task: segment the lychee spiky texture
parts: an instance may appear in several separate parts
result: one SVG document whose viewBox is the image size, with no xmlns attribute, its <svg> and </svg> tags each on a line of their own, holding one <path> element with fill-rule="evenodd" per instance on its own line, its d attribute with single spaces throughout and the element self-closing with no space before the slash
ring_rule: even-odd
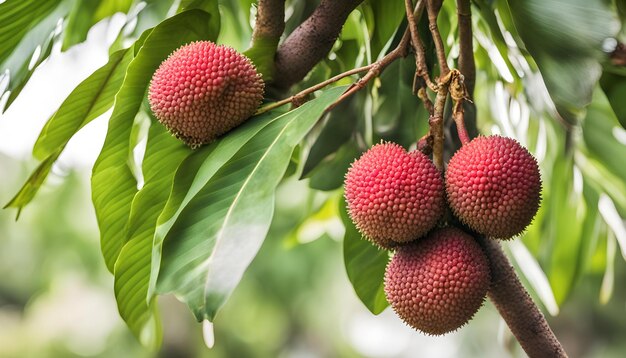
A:
<svg viewBox="0 0 626 358">
<path fill-rule="evenodd" d="M 263 98 L 264 84 L 260 76 L 248 58 L 229 47 L 208 41 L 199 41 L 182 46 L 170 55 L 160 66 L 154 74 L 149 87 L 149 100 L 151 109 L 158 120 L 167 127 L 170 132 L 193 148 L 212 141 L 221 135 L 239 125 L 252 115 L 260 104 Z"/>
<path fill-rule="evenodd" d="M 454 213 L 460 220 L 478 233 L 494 238 L 507 239 L 519 234 L 530 224 L 539 207 L 541 198 L 541 179 L 537 162 L 531 154 L 514 139 L 498 136 L 478 137 L 460 148 L 449 161 L 446 176 L 446 190 L 450 206 Z"/>
<path fill-rule="evenodd" d="M 406 243 L 422 236 L 435 227 L 444 210 L 445 200 L 443 181 L 441 175 L 432 162 L 423 153 L 416 151 L 408 153 L 400 145 L 393 143 L 382 143 L 373 146 L 351 165 L 345 179 L 345 196 L 348 206 L 349 215 L 361 233 L 369 240 L 383 248 L 391 248 L 400 243 Z"/>
<path fill-rule="evenodd" d="M 450 227 L 434 231 L 425 238 L 398 249 L 388 265 L 385 274 L 385 293 L 388 301 L 399 317 L 413 328 L 431 335 L 440 335 L 456 330 L 469 321 L 482 305 L 490 284 L 490 274 L 488 261 L 482 249 L 473 237 L 456 228 Z"/>
</svg>

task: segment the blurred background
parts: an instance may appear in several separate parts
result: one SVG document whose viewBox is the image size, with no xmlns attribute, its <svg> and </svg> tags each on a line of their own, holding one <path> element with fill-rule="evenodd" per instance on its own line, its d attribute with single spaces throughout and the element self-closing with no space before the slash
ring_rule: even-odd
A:
<svg viewBox="0 0 626 358">
<path fill-rule="evenodd" d="M 405 326 L 389 308 L 379 316 L 372 315 L 358 300 L 344 271 L 342 248 L 343 228 L 335 210 L 341 194 L 335 191 L 321 192 L 309 188 L 321 185 L 290 177 L 279 187 L 273 224 L 265 243 L 242 281 L 214 321 L 215 345 L 209 350 L 204 342 L 201 326 L 185 306 L 169 296 L 159 298 L 164 330 L 163 346 L 159 352 L 146 351 L 135 339 L 118 315 L 113 290 L 113 280 L 101 257 L 96 222 L 89 189 L 90 170 L 104 139 L 109 111 L 82 129 L 70 142 L 37 196 L 15 222 L 15 210 L 0 210 L 0 357 L 385 357 L 521 357 L 525 356 L 494 308 L 488 301 L 468 325 L 444 337 L 427 337 Z M 616 210 L 610 198 L 604 201 L 604 221 L 595 230 L 583 261 L 549 261 L 541 237 L 547 220 L 537 219 L 523 240 L 507 243 L 506 248 L 524 282 L 546 315 L 556 334 L 571 357 L 623 357 L 626 353 L 626 269 L 619 245 L 619 227 L 604 224 Z M 51 116 L 72 89 L 84 78 L 107 61 L 109 48 L 127 22 L 125 15 L 118 14 L 93 26 L 85 42 L 63 52 L 55 45 L 49 58 L 35 70 L 29 82 L 8 110 L 0 116 L 0 203 L 7 203 L 37 165 L 30 151 L 45 121 Z M 550 102 L 541 79 L 525 77 L 525 86 L 536 85 L 535 99 L 512 95 L 513 77 L 503 57 L 479 30 L 478 65 L 488 70 L 478 77 L 477 100 L 481 130 L 516 137 L 531 148 L 548 174 L 560 159 L 554 149 L 560 137 L 553 121 L 541 105 Z M 240 49 L 247 46 L 247 37 L 225 27 L 221 40 Z M 345 50 L 353 39 L 361 21 L 358 13 L 350 19 L 342 38 Z M 582 187 L 580 170 L 575 168 L 570 181 L 560 183 L 558 178 L 547 183 L 548 191 L 567 183 Z M 303 85 L 316 82 L 333 62 L 326 61 Z M 575 276 L 565 295 L 553 288 Z M 625 143 L 626 132 L 620 126 L 613 136 Z M 384 73 L 402 72 L 401 62 Z M 577 220 L 577 215 L 560 222 L 565 226 Z M 226 25 L 236 16 L 225 12 Z M 567 236 L 556 243 L 567 247 Z M 384 94 L 380 93 L 381 108 L 385 107 Z M 509 58 L 520 60 L 513 49 Z M 330 58 L 341 53 L 340 44 Z M 365 61 L 363 53 L 354 62 Z"/>
</svg>

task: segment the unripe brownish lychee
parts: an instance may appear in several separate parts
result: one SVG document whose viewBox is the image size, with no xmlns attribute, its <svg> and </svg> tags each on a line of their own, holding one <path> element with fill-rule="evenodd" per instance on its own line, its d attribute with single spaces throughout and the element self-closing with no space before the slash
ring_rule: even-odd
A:
<svg viewBox="0 0 626 358">
<path fill-rule="evenodd" d="M 393 143 L 382 143 L 373 146 L 352 164 L 346 175 L 345 182 L 345 196 L 348 206 L 349 215 L 361 233 L 369 240 L 381 247 L 388 248 L 419 238 L 435 227 L 445 208 L 445 198 L 443 182 L 441 175 L 432 162 L 423 153 L 416 151 L 408 153 L 400 145 Z"/>
<path fill-rule="evenodd" d="M 473 237 L 456 228 L 450 227 L 434 231 L 425 238 L 398 249 L 389 263 L 385 273 L 385 291 L 387 299 L 398 316 L 410 326 L 427 334 L 440 335 L 456 330 L 469 321 L 482 305 L 490 284 L 490 274 L 488 261 L 482 249 Z"/>
<path fill-rule="evenodd" d="M 182 46 L 174 52 L 164 61 L 153 75 L 149 89 L 149 100 L 152 111 L 158 120 L 167 127 L 170 132 L 193 148 L 212 141 L 242 123 L 253 114 L 262 101 L 264 86 L 262 79 L 248 58 L 229 47 L 206 41 L 199 41 Z"/>
<path fill-rule="evenodd" d="M 541 179 L 537 162 L 531 154 L 514 139 L 498 136 L 478 137 L 461 147 L 450 160 L 446 174 L 446 190 L 450 206 L 454 213 L 460 220 L 478 233 L 494 238 L 507 239 L 519 234 L 529 225 L 539 208 L 541 197 Z"/>
</svg>

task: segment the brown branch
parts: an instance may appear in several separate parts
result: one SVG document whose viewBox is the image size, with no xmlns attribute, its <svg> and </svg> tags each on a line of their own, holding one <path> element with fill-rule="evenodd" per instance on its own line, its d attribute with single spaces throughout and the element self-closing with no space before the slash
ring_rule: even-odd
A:
<svg viewBox="0 0 626 358">
<path fill-rule="evenodd" d="M 545 318 L 521 283 L 498 242 L 492 239 L 481 239 L 482 244 L 489 259 L 491 267 L 492 282 L 488 296 L 494 304 L 518 341 L 528 356 L 532 358 L 539 357 L 567 357 L 566 353 L 549 326 Z"/>
<path fill-rule="evenodd" d="M 410 34 L 408 28 L 404 33 L 397 47 L 382 58 L 371 65 L 372 66 L 365 75 L 355 83 L 335 102 L 326 109 L 330 110 L 344 100 L 363 88 L 372 79 L 378 76 L 382 71 L 386 67 L 394 61 L 402 57 L 406 57 L 408 53 L 408 49 L 410 42 Z"/>
<path fill-rule="evenodd" d="M 438 14 L 442 4 L 442 0 L 425 0 L 428 14 L 429 26 L 433 40 L 435 45 L 438 62 L 440 66 L 440 76 L 443 77 L 447 75 L 450 70 L 447 63 L 446 58 L 445 50 L 441 36 L 438 29 L 437 20 Z"/>
<path fill-rule="evenodd" d="M 323 88 L 348 76 L 356 74 L 370 70 L 375 64 L 371 64 L 369 65 L 353 69 L 337 75 L 318 84 L 308 88 L 294 95 L 279 101 L 271 103 L 265 106 L 259 108 L 255 113 L 255 116 L 266 112 L 286 104 L 291 103 L 297 104 L 302 103 L 307 96 L 314 92 Z"/>
<path fill-rule="evenodd" d="M 436 91 L 436 86 L 430 78 L 426 62 L 424 49 L 418 29 L 417 24 L 425 6 L 425 0 L 418 0 L 417 5 L 413 8 L 412 0 L 405 0 L 405 6 L 409 28 L 411 36 L 411 43 L 415 54 L 416 64 L 416 74 L 413 86 L 415 95 L 417 94 L 420 88 L 424 87 L 424 84 L 434 91 Z"/>
<path fill-rule="evenodd" d="M 367 71 L 366 75 L 353 84 L 348 90 L 341 95 L 339 99 L 329 106 L 326 110 L 330 110 L 344 100 L 364 87 L 369 81 L 377 76 L 391 63 L 397 59 L 406 56 L 408 52 L 409 40 L 409 33 L 407 29 L 397 47 L 381 59 L 369 65 L 353 69 L 337 75 L 316 85 L 308 88 L 294 95 L 279 101 L 269 104 L 258 109 L 255 113 L 255 115 L 261 114 L 273 109 L 289 103 L 298 106 L 305 102 L 307 96 L 314 92 L 327 86 L 345 77 Z"/>
<path fill-rule="evenodd" d="M 473 53 L 473 37 L 472 32 L 471 9 L 470 0 L 457 0 L 457 11 L 459 31 L 459 49 L 458 68 L 463 75 L 465 84 L 470 97 L 470 99 L 473 95 L 475 80 L 475 65 Z"/>
<path fill-rule="evenodd" d="M 443 171 L 444 169 L 443 155 L 444 145 L 444 120 L 443 116 L 448 93 L 449 81 L 444 78 L 439 80 L 438 88 L 434 104 L 434 111 L 429 120 L 429 127 L 430 129 L 429 134 L 432 138 L 433 154 L 433 162 L 439 171 Z"/>
<path fill-rule="evenodd" d="M 285 0 L 257 0 L 257 9 L 256 20 L 254 30 L 252 35 L 253 43 L 261 39 L 273 39 L 277 44 L 285 28 L 284 15 L 284 10 Z"/>
<path fill-rule="evenodd" d="M 285 90 L 294 84 L 302 80 L 313 67 L 328 54 L 339 34 L 348 16 L 363 0 L 321 0 L 319 5 L 307 20 L 297 27 L 279 47 L 276 56 L 276 75 L 274 81 L 274 85 L 279 88 Z"/>
</svg>

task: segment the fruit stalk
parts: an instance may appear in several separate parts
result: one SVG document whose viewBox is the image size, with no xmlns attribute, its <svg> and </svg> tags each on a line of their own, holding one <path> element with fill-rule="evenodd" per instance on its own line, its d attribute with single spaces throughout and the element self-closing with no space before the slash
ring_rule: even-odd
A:
<svg viewBox="0 0 626 358">
<path fill-rule="evenodd" d="M 545 318 L 519 280 L 514 269 L 511 265 L 498 242 L 491 239 L 480 239 L 481 243 L 490 262 L 492 279 L 491 287 L 488 292 L 488 297 L 493 303 L 528 356 L 532 358 L 537 357 L 567 357 L 566 353 L 549 326 Z"/>
</svg>

